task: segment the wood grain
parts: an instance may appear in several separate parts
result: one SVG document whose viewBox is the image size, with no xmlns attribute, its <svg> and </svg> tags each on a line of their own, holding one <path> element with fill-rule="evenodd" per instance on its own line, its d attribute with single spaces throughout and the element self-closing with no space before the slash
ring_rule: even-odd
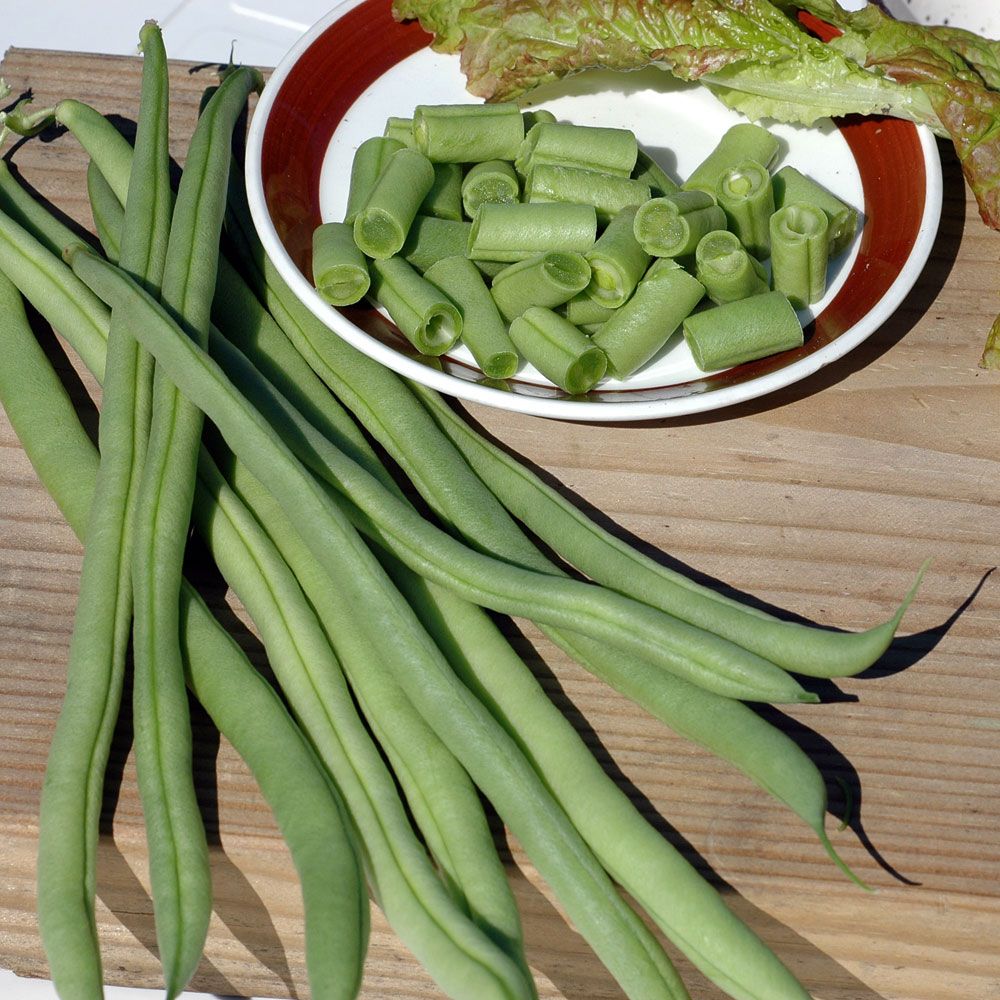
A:
<svg viewBox="0 0 1000 1000">
<path fill-rule="evenodd" d="M 822 687 L 830 703 L 768 714 L 797 738 L 824 771 L 836 809 L 841 805 L 840 780 L 852 788 L 861 810 L 855 828 L 832 833 L 839 851 L 879 891 L 866 895 L 840 879 L 806 828 L 737 773 L 678 738 L 570 662 L 526 622 L 511 624 L 511 637 L 605 765 L 654 824 L 724 888 L 727 898 L 822 1000 L 987 1000 L 1000 997 L 1000 692 L 997 682 L 1000 597 L 997 484 L 1000 480 L 1000 376 L 976 368 L 985 333 L 1000 305 L 1000 235 L 982 228 L 951 152 L 944 146 L 945 212 L 932 258 L 917 286 L 893 318 L 853 353 L 811 378 L 763 400 L 695 418 L 627 426 L 561 423 L 469 406 L 468 415 L 622 536 L 720 586 L 796 617 L 844 628 L 861 628 L 891 612 L 924 557 L 935 561 L 894 649 L 866 677 Z M 46 975 L 34 917 L 35 820 L 47 746 L 60 705 L 81 555 L 80 547 L 37 481 L 5 418 L 0 418 L 0 965 L 27 976 Z M 293 868 L 266 807 L 232 748 L 198 717 L 196 767 L 212 849 L 216 902 L 209 946 L 193 987 L 224 994 L 306 997 L 300 904 Z M 158 979 L 141 821 L 126 718 L 119 727 L 108 784 L 99 876 L 99 918 L 108 982 L 154 986 Z M 559 914 L 520 851 L 496 829 L 525 918 L 530 958 L 544 998 L 619 998 L 620 991 Z M 31 90 L 40 103 L 74 95 L 130 123 L 136 112 L 139 72 L 136 60 L 11 49 L 1 70 L 16 92 Z M 19 144 L 11 161 L 38 193 L 85 229 L 90 225 L 84 182 L 86 159 L 69 135 Z M 375 911 L 364 997 L 410 1000 L 439 993 Z M 209 71 L 173 66 L 172 150 L 180 160 Z M 207 566 L 192 564 L 213 606 L 256 661 L 264 659 L 251 625 Z M 91 427 L 95 421 L 93 381 L 64 357 L 59 362 Z M 722 996 L 680 962 L 696 999 Z"/>
</svg>

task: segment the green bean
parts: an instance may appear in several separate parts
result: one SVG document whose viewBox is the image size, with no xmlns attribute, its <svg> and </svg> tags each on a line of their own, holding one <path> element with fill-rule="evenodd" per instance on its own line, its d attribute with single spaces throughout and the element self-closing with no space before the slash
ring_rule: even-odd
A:
<svg viewBox="0 0 1000 1000">
<path fill-rule="evenodd" d="M 749 253 L 734 233 L 726 230 L 717 230 L 706 234 L 699 243 L 695 252 L 695 274 L 704 287 L 709 298 L 717 304 L 735 301 L 768 291 L 769 287 L 766 271 L 761 263 Z"/>
<path fill-rule="evenodd" d="M 853 239 L 857 230 L 858 216 L 857 210 L 841 201 L 824 187 L 791 166 L 784 166 L 774 174 L 772 180 L 776 209 L 788 204 L 803 203 L 815 205 L 823 209 L 829 220 L 830 257 L 834 257 L 844 251 Z"/>
<path fill-rule="evenodd" d="M 822 298 L 825 291 L 829 256 L 829 218 L 820 206 L 801 203 L 788 203 L 770 216 L 772 283 L 775 290 L 784 294 L 795 309 L 803 309 Z"/>
<path fill-rule="evenodd" d="M 582 254 L 557 251 L 548 251 L 544 253 L 510 264 L 495 276 L 490 290 L 497 307 L 508 323 L 520 316 L 531 306 L 555 307 L 563 304 L 587 287 L 591 277 L 591 267 Z"/>
<path fill-rule="evenodd" d="M 713 196 L 719 178 L 727 169 L 749 160 L 755 161 L 767 169 L 778 155 L 779 141 L 765 129 L 753 123 L 742 123 L 731 127 L 722 137 L 714 149 L 692 172 L 682 186 L 683 190 L 701 190 Z"/>
<path fill-rule="evenodd" d="M 95 160 L 91 159 L 88 164 L 87 177 L 88 197 L 98 239 L 106 256 L 114 263 L 119 262 L 123 209 Z M 54 253 L 61 254 L 62 247 L 57 250 L 52 248 Z"/>
<path fill-rule="evenodd" d="M 540 122 L 555 122 L 556 118 L 554 114 L 547 109 L 541 108 L 522 110 L 522 116 L 524 123 L 525 134 L 536 124 Z"/>
<path fill-rule="evenodd" d="M 358 212 L 353 222 L 355 242 L 366 255 L 383 261 L 401 250 L 410 227 L 424 199 L 433 186 L 435 174 L 432 163 L 419 151 L 405 147 L 394 152 L 377 178 L 364 205 Z"/>
<path fill-rule="evenodd" d="M 531 203 L 556 202 L 591 204 L 595 207 L 599 224 L 606 224 L 625 208 L 642 204 L 650 198 L 650 187 L 642 181 L 629 177 L 580 168 L 572 165 L 539 163 L 532 166 L 526 177 L 524 188 L 524 201 Z"/>
<path fill-rule="evenodd" d="M 598 326 L 609 318 L 615 310 L 593 299 L 586 289 L 567 302 L 558 310 L 564 316 L 575 326 L 582 329 L 588 326 Z"/>
<path fill-rule="evenodd" d="M 463 221 L 462 191 L 463 177 L 461 165 L 457 163 L 434 163 L 434 181 L 418 210 L 419 214 L 455 221 Z"/>
<path fill-rule="evenodd" d="M 94 913 L 96 852 L 105 767 L 120 704 L 132 617 L 131 558 L 136 497 L 148 431 L 151 369 L 119 318 L 113 315 L 108 336 L 108 374 L 99 431 L 102 459 L 95 483 L 77 607 L 67 670 L 67 694 L 51 745 L 39 815 L 38 902 L 39 927 L 55 986 L 62 996 L 100 996 L 102 976 Z M 139 36 L 145 53 L 142 90 L 142 123 L 137 139 L 135 180 L 125 212 L 129 225 L 123 253 L 126 266 L 144 282 L 157 286 L 163 266 L 162 247 L 170 221 L 170 202 L 156 182 L 167 175 L 166 94 L 166 61 L 158 28 L 148 21 Z"/>
<path fill-rule="evenodd" d="M 588 296 L 601 305 L 614 309 L 623 305 L 628 300 L 649 264 L 650 257 L 635 238 L 633 226 L 637 209 L 633 206 L 622 211 L 612 220 L 594 245 L 585 255 L 592 269 L 591 280 L 586 290 Z"/>
<path fill-rule="evenodd" d="M 512 204 L 518 201 L 520 190 L 520 183 L 511 163 L 504 160 L 488 160 L 473 165 L 466 174 L 461 186 L 461 197 L 464 210 L 467 216 L 474 218 L 479 206 L 484 203 Z"/>
<path fill-rule="evenodd" d="M 651 199 L 640 205 L 633 219 L 634 235 L 645 251 L 652 255 L 664 257 L 680 257 L 693 253 L 700 239 L 710 231 L 725 228 L 725 215 L 711 196 L 701 191 L 682 190 L 659 198 Z"/>
<path fill-rule="evenodd" d="M 484 374 L 491 378 L 506 379 L 514 374 L 520 360 L 495 303 L 480 273 L 473 263 L 463 256 L 451 256 L 435 263 L 425 273 L 425 277 L 443 292 L 460 308 L 462 315 L 462 338 Z"/>
<path fill-rule="evenodd" d="M 543 306 L 531 305 L 513 319 L 509 332 L 512 340 L 519 352 L 546 378 L 572 395 L 588 393 L 604 376 L 607 368 L 607 357 L 590 339 L 563 317 Z"/>
<path fill-rule="evenodd" d="M 119 304 L 130 303 L 136 331 L 166 369 L 213 421 L 248 468 L 276 498 L 324 569 L 338 580 L 345 606 L 352 608 L 359 627 L 364 627 L 410 699 L 487 795 L 601 959 L 631 994 L 650 998 L 678 996 L 668 964 L 652 938 L 637 940 L 633 923 L 621 915 L 623 903 L 562 812 L 550 798 L 529 765 L 504 732 L 453 675 L 406 605 L 328 495 L 301 467 L 263 417 L 236 392 L 210 360 L 176 330 L 167 313 L 112 266 L 79 247 L 69 251 L 70 262 Z"/>
<path fill-rule="evenodd" d="M 188 684 L 225 737 L 248 764 L 276 818 L 299 874 L 305 913 L 306 960 L 312 995 L 346 1000 L 358 991 L 367 937 L 368 905 L 353 831 L 338 794 L 277 695 L 250 664 L 245 655 L 215 619 L 186 579 L 180 593 L 180 623 Z M 82 426 L 64 388 L 26 323 L 15 319 L 21 309 L 19 295 L 5 315 L 16 321 L 0 324 L 0 340 L 6 357 L 19 359 L 16 365 L 0 366 L 0 400 L 35 470 L 79 538 L 84 538 L 95 493 L 99 455 Z M 10 287 L 0 275 L 0 297 Z"/>
<path fill-rule="evenodd" d="M 513 160 L 524 137 L 524 123 L 519 108 L 514 103 L 494 103 L 496 104 L 419 105 L 415 108 L 413 120 L 413 133 L 418 148 L 434 162 L 470 163 L 492 160 Z"/>
<path fill-rule="evenodd" d="M 372 260 L 370 297 L 381 306 L 385 307 L 401 332 L 420 353 L 431 356 L 439 356 L 445 353 L 455 344 L 462 332 L 463 323 L 460 311 L 446 295 L 419 274 L 402 258 L 392 257 L 385 260 Z"/>
<path fill-rule="evenodd" d="M 361 143 L 355 153 L 352 163 L 344 222 L 352 226 L 358 214 L 364 207 L 377 181 L 392 154 L 404 147 L 404 143 L 395 138 L 379 137 L 372 137 Z"/>
<path fill-rule="evenodd" d="M 185 400 L 158 367 L 154 379 L 150 441 L 137 502 L 136 541 L 133 556 L 135 678 L 133 696 L 137 772 L 145 816 L 158 944 L 169 996 L 176 996 L 190 978 L 201 958 L 211 912 L 211 888 L 206 841 L 193 785 L 189 713 L 178 636 L 178 594 L 190 515 L 203 415 Z M 250 92 L 261 87 L 260 73 L 242 67 L 227 75 L 200 118 L 189 147 L 170 228 L 161 291 L 164 305 L 182 320 L 188 335 L 201 344 L 207 342 L 209 314 L 215 287 L 219 239 L 225 203 L 232 133 Z"/>
<path fill-rule="evenodd" d="M 472 223 L 467 254 L 472 260 L 484 259 L 512 263 L 550 250 L 584 253 L 595 243 L 597 223 L 596 212 L 592 205 L 573 205 L 565 203 L 513 204 L 483 203 Z"/>
<path fill-rule="evenodd" d="M 702 283 L 680 266 L 643 279 L 630 299 L 616 311 L 591 338 L 593 343 L 604 351 L 608 359 L 609 371 L 621 379 L 628 377 L 645 364 L 659 352 L 703 297 L 705 290 Z"/>
<path fill-rule="evenodd" d="M 747 160 L 723 172 L 717 182 L 714 195 L 719 205 L 725 213 L 729 230 L 735 234 L 748 252 L 760 261 L 766 259 L 770 253 L 769 219 L 775 210 L 775 204 L 771 178 L 766 167 L 752 160 Z"/>
<path fill-rule="evenodd" d="M 393 139 L 410 148 L 416 148 L 416 141 L 413 134 L 413 119 L 392 116 L 387 119 L 383 135 L 387 138 Z"/>
<path fill-rule="evenodd" d="M 531 127 L 517 153 L 514 166 L 523 175 L 527 175 L 534 166 L 543 163 L 571 166 L 629 177 L 636 163 L 638 148 L 634 134 L 626 129 L 584 126 L 554 122 L 541 122 Z"/>
<path fill-rule="evenodd" d="M 423 273 L 434 263 L 451 256 L 464 256 L 471 231 L 471 223 L 462 221 L 444 220 L 429 216 L 418 215 L 414 220 L 408 233 L 406 241 L 400 251 L 400 255 L 417 270 Z"/>
<path fill-rule="evenodd" d="M 313 234 L 312 272 L 315 285 L 323 299 L 336 307 L 357 303 L 366 293 L 370 285 L 370 279 L 367 262 L 363 254 L 355 244 L 351 227 L 345 223 L 325 223 L 316 228 Z"/>
</svg>

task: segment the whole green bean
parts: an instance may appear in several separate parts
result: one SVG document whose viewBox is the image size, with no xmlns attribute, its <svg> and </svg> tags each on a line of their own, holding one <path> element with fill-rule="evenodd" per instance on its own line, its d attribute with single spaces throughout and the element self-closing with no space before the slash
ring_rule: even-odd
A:
<svg viewBox="0 0 1000 1000">
<path fill-rule="evenodd" d="M 96 852 L 105 768 L 121 698 L 132 617 L 131 559 L 136 498 L 143 464 L 149 420 L 151 368 L 119 317 L 112 315 L 109 334 L 106 388 L 99 428 L 101 459 L 87 530 L 88 536 L 67 670 L 67 695 L 51 745 L 39 815 L 38 890 L 39 928 L 57 990 L 64 996 L 100 996 L 102 976 L 94 913 Z M 166 59 L 158 27 L 148 21 L 139 36 L 145 54 L 141 101 L 142 114 L 135 155 L 135 177 L 126 206 L 125 266 L 152 288 L 158 284 L 163 266 L 163 247 L 170 221 L 170 195 L 158 181 L 168 177 Z"/>
<path fill-rule="evenodd" d="M 157 939 L 169 997 L 179 994 L 200 961 L 211 913 L 211 887 L 206 840 L 193 784 L 189 713 L 178 636 L 178 594 L 189 523 L 202 418 L 158 368 L 154 377 L 150 440 L 137 502 L 136 541 L 133 556 L 133 585 L 135 597 L 133 706 L 137 770 L 146 823 Z M 201 115 L 190 143 L 176 200 L 166 253 L 161 292 L 164 305 L 183 321 L 187 334 L 201 344 L 207 342 L 209 315 L 215 287 L 219 239 L 225 203 L 233 130 L 251 92 L 263 86 L 259 72 L 241 67 L 228 74 Z"/>
<path fill-rule="evenodd" d="M 338 794 L 281 701 L 214 617 L 186 579 L 180 593 L 180 623 L 188 684 L 222 733 L 247 763 L 276 818 L 300 878 L 305 915 L 306 959 L 312 995 L 332 1000 L 348 1000 L 357 993 L 366 946 L 369 911 L 353 829 Z M 0 366 L 0 400 L 35 470 L 75 532 L 83 541 L 95 494 L 99 457 L 63 386 L 26 322 L 18 321 L 19 295 L 5 314 L 12 321 L 0 325 L 0 341 L 6 357 L 18 359 L 17 365 Z M 0 297 L 10 287 L 0 275 Z"/>
<path fill-rule="evenodd" d="M 460 760 L 514 833 L 543 877 L 552 885 L 578 928 L 626 990 L 644 998 L 678 996 L 669 964 L 653 938 L 636 939 L 634 924 L 625 917 L 613 918 L 614 908 L 624 904 L 563 813 L 552 800 L 510 738 L 455 677 L 360 539 L 351 531 L 340 510 L 294 458 L 260 414 L 237 393 L 207 356 L 177 332 L 167 313 L 112 266 L 79 247 L 68 252 L 72 265 L 119 303 L 129 302 L 139 335 L 194 402 L 210 417 L 251 472 L 271 491 L 324 568 L 339 580 L 343 597 L 418 710 Z"/>
</svg>

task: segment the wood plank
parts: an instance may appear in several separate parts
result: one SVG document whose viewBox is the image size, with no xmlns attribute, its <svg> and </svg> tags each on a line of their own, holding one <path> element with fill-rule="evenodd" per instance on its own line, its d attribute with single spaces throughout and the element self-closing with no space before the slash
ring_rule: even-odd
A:
<svg viewBox="0 0 1000 1000">
<path fill-rule="evenodd" d="M 890 613 L 924 557 L 935 561 L 897 645 L 869 676 L 836 684 L 841 701 L 770 713 L 818 761 L 839 806 L 839 779 L 860 787 L 862 831 L 830 832 L 846 860 L 879 891 L 865 895 L 838 877 L 808 830 L 733 770 L 677 737 L 581 670 L 524 621 L 511 625 L 511 637 L 605 765 L 654 824 L 725 888 L 727 900 L 823 1000 L 943 1000 L 1000 997 L 1000 693 L 997 678 L 1000 543 L 996 534 L 1000 414 L 998 376 L 975 368 L 983 338 L 997 308 L 999 236 L 982 227 L 950 150 L 942 146 L 946 206 L 932 258 L 916 288 L 888 324 L 847 357 L 794 387 L 723 412 L 627 427 L 561 423 L 470 406 L 468 416 L 619 533 L 729 590 L 812 621 L 856 629 Z M 59 709 L 80 564 L 80 547 L 36 479 L 5 418 L 0 420 L 0 965 L 34 977 L 46 972 L 34 918 L 36 813 L 48 741 Z M 203 718 L 197 718 L 197 771 L 210 833 L 216 905 L 209 945 L 193 987 L 225 994 L 305 996 L 301 912 L 295 874 L 270 815 L 241 761 Z M 108 982 L 154 986 L 158 980 L 141 819 L 126 725 L 116 739 L 99 871 L 99 919 Z M 498 831 L 525 920 L 531 961 L 544 998 L 617 998 L 620 991 L 549 899 L 520 850 Z M 139 73 L 136 60 L 11 49 L 1 70 L 16 92 L 32 90 L 39 105 L 73 95 L 130 121 L 136 113 Z M 11 158 L 23 177 L 46 199 L 85 229 L 90 225 L 84 181 L 86 159 L 69 135 L 21 143 Z M 408 1000 L 440 994 L 373 908 L 373 936 L 363 996 Z M 173 66 L 172 151 L 180 160 L 210 71 Z M 209 597 L 255 660 L 264 658 L 251 626 L 232 597 L 213 585 Z M 65 358 L 60 363 L 92 427 L 94 382 Z M 722 996 L 680 962 L 695 998 Z"/>
</svg>

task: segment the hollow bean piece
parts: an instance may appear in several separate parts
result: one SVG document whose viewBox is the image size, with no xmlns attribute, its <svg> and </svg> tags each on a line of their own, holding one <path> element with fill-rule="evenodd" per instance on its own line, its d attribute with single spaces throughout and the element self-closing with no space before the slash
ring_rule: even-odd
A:
<svg viewBox="0 0 1000 1000">
<path fill-rule="evenodd" d="M 524 189 L 524 200 L 531 203 L 562 202 L 594 205 L 599 223 L 606 224 L 625 208 L 641 204 L 650 199 L 650 188 L 645 182 L 628 177 L 558 164 L 539 163 L 532 166 L 526 177 Z"/>
<path fill-rule="evenodd" d="M 403 148 L 393 153 L 375 183 L 363 208 L 358 211 L 353 223 L 355 240 L 358 246 L 367 256 L 382 260 L 387 259 L 401 250 L 410 227 L 434 181 L 434 165 L 421 153 L 415 149 Z"/>
<path fill-rule="evenodd" d="M 393 154 L 405 145 L 397 139 L 384 137 L 371 137 L 361 143 L 356 150 L 352 163 L 344 221 L 352 226 L 358 214 L 365 206 L 376 182 Z"/>
<path fill-rule="evenodd" d="M 585 290 L 579 293 L 563 305 L 558 311 L 563 315 L 575 326 L 583 330 L 588 326 L 596 327 L 607 320 L 613 313 L 613 309 L 598 302 Z"/>
<path fill-rule="evenodd" d="M 596 211 L 592 205 L 554 203 L 501 205 L 486 203 L 481 206 L 472 223 L 466 255 L 475 260 L 514 262 L 551 250 L 585 253 L 596 241 L 597 220 Z"/>
<path fill-rule="evenodd" d="M 473 263 L 463 256 L 452 256 L 435 263 L 425 273 L 425 278 L 444 292 L 446 296 L 458 306 L 462 315 L 462 340 L 469 349 L 484 374 L 491 378 L 506 379 L 515 374 L 520 358 L 507 333 L 507 327 L 500 315 L 495 302 L 480 273 Z"/>
<path fill-rule="evenodd" d="M 700 239 L 708 232 L 725 228 L 726 220 L 722 209 L 715 205 L 713 197 L 704 192 L 683 190 L 660 198 L 651 199 L 638 207 L 633 223 L 635 238 L 648 254 L 664 257 L 678 257 L 693 253 Z"/>
<path fill-rule="evenodd" d="M 512 204 L 518 202 L 520 191 L 520 182 L 510 161 L 491 160 L 473 165 L 466 174 L 461 186 L 461 195 L 464 211 L 470 218 L 474 218 L 479 206 L 484 203 Z"/>
<path fill-rule="evenodd" d="M 796 309 L 801 309 L 822 298 L 826 288 L 826 279 L 829 254 L 829 223 L 827 214 L 818 206 L 794 203 L 785 205 L 770 217 L 770 227 L 772 250 L 772 283 L 775 290 L 782 292 Z"/>
<path fill-rule="evenodd" d="M 514 985 L 515 995 L 533 995 L 532 977 L 526 963 L 520 917 L 477 792 L 464 769 L 417 712 L 362 632 L 345 621 L 343 605 L 332 592 L 338 587 L 310 553 L 278 505 L 241 462 L 231 460 L 227 463 L 229 484 L 266 533 L 315 611 L 315 621 L 327 636 L 380 746 L 385 752 L 434 859 L 441 868 L 448 891 L 484 934 L 512 960 L 522 973 L 522 983 Z M 511 978 L 509 963 L 502 963 L 499 979 Z M 479 959 L 488 965 L 490 952 L 487 948 Z"/>
<path fill-rule="evenodd" d="M 511 322 L 532 306 L 555 307 L 564 303 L 588 286 L 592 269 L 582 254 L 550 251 L 512 264 L 494 276 L 491 288 L 493 300 L 506 321 Z"/>
<path fill-rule="evenodd" d="M 533 166 L 545 163 L 572 166 L 629 177 L 635 166 L 638 148 L 634 133 L 625 129 L 585 126 L 554 122 L 540 122 L 532 127 L 525 137 L 515 158 L 515 168 L 523 175 L 528 174 Z"/>
<path fill-rule="evenodd" d="M 308 364 L 399 463 L 424 496 L 433 494 L 435 474 L 428 476 L 416 461 L 417 453 L 454 476 L 464 469 L 461 490 L 474 492 L 480 476 L 489 487 L 472 507 L 485 524 L 505 532 L 517 549 L 504 557 L 527 567 L 539 553 L 520 531 L 510 532 L 511 521 L 504 506 L 589 578 L 721 635 L 790 670 L 820 677 L 850 676 L 865 671 L 887 650 L 919 585 L 923 569 L 895 612 L 885 621 L 864 631 L 850 633 L 785 621 L 703 585 L 655 561 L 600 527 L 526 468 L 459 420 L 435 393 L 410 382 L 408 387 L 392 372 L 328 333 L 326 327 L 300 302 L 263 251 L 251 221 L 241 186 L 230 188 L 229 230 L 244 268 L 258 295 Z M 412 394 L 416 393 L 476 472 L 446 460 L 447 453 Z M 415 448 L 424 442 L 440 442 L 443 447 Z M 486 528 L 471 534 L 481 539 Z"/>
<path fill-rule="evenodd" d="M 592 342 L 604 351 L 607 357 L 609 372 L 619 379 L 627 378 L 658 353 L 705 295 L 705 289 L 700 282 L 680 266 L 640 281 L 632 297 L 611 316 L 591 338 Z"/>
<path fill-rule="evenodd" d="M 367 292 L 370 285 L 370 279 L 367 260 L 354 241 L 352 228 L 346 223 L 331 222 L 319 225 L 313 233 L 312 271 L 314 283 L 321 296 L 332 305 L 343 306 L 358 302 Z"/>
<path fill-rule="evenodd" d="M 354 834 L 341 799 L 281 701 L 185 580 L 180 593 L 180 623 L 188 684 L 218 728 L 247 763 L 276 818 L 300 878 L 305 915 L 306 961 L 313 996 L 327 1000 L 347 1000 L 357 992 L 367 940 L 368 906 Z M 84 540 L 93 505 L 100 454 L 83 428 L 65 389 L 27 324 L 9 321 L 0 326 L 0 340 L 6 357 L 19 359 L 16 365 L 0 366 L 0 400 L 36 472 L 80 540 Z M 4 279 L 0 275 L 0 298 L 14 310 L 5 314 L 11 321 L 20 305 L 4 298 Z"/>
<path fill-rule="evenodd" d="M 765 292 L 769 290 L 766 271 L 761 263 L 747 251 L 737 236 L 731 231 L 719 230 L 706 234 L 699 243 L 695 251 L 696 277 L 704 286 L 709 298 L 717 304 L 722 304 Z"/>
<path fill-rule="evenodd" d="M 555 122 L 556 118 L 554 114 L 547 109 L 541 108 L 522 110 L 522 116 L 524 123 L 525 135 L 535 125 L 541 122 Z"/>
<path fill-rule="evenodd" d="M 384 131 L 384 137 L 393 139 L 410 148 L 416 148 L 416 141 L 413 134 L 413 119 L 401 117 L 392 116 L 387 119 Z"/>
<path fill-rule="evenodd" d="M 401 331 L 417 350 L 426 355 L 439 356 L 451 348 L 462 332 L 462 316 L 452 301 L 435 286 L 420 275 L 403 259 L 395 257 L 385 260 L 374 260 L 371 266 L 372 283 L 369 294 L 378 304 L 384 306 Z"/>
<path fill-rule="evenodd" d="M 780 145 L 776 137 L 762 127 L 752 123 L 742 123 L 733 126 L 724 134 L 715 148 L 695 169 L 681 186 L 686 190 L 701 190 L 713 196 L 720 176 L 727 170 L 748 160 L 754 161 L 766 168 L 770 167 L 778 153 Z"/>
<path fill-rule="evenodd" d="M 146 826 L 157 940 L 169 996 L 176 996 L 189 980 L 201 958 L 211 912 L 211 888 L 206 841 L 193 784 L 188 704 L 179 642 L 178 595 L 188 532 L 203 414 L 185 399 L 159 368 L 154 377 L 150 438 L 137 499 L 132 581 L 135 598 L 133 639 L 134 671 L 133 704 L 137 773 Z M 179 318 L 192 341 L 206 345 L 215 283 L 233 134 L 250 94 L 264 86 L 259 71 L 240 67 L 227 74 L 201 115 L 190 143 L 174 206 L 160 292 L 165 307 Z M 166 172 L 162 183 L 170 197 Z"/>
<path fill-rule="evenodd" d="M 749 253 L 759 260 L 767 259 L 770 253 L 769 220 L 775 209 L 771 177 L 766 167 L 752 160 L 747 160 L 723 172 L 718 181 L 714 193 L 717 202 L 725 213 L 729 230 L 734 233 Z"/>
<path fill-rule="evenodd" d="M 697 366 L 703 371 L 719 370 L 800 346 L 803 342 L 803 331 L 794 310 L 785 295 L 778 291 L 771 291 L 693 314 L 683 322 L 684 336 Z"/>
<path fill-rule="evenodd" d="M 596 385 L 605 374 L 608 360 L 603 352 L 592 344 L 589 338 L 561 316 L 541 306 L 532 306 L 514 319 L 510 327 L 511 338 L 521 354 L 545 377 L 568 393 L 575 395 L 586 393 Z"/>
<path fill-rule="evenodd" d="M 638 148 L 636 165 L 632 174 L 633 178 L 648 185 L 652 196 L 659 197 L 679 190 L 679 186 L 652 157 L 641 148 Z"/>
<path fill-rule="evenodd" d="M 628 300 L 649 264 L 650 256 L 635 238 L 633 227 L 637 207 L 633 206 L 622 210 L 608 225 L 595 244 L 585 255 L 591 269 L 591 279 L 585 291 L 592 300 L 604 307 L 614 309 L 624 304 Z M 566 315 L 573 322 L 572 316 Z"/>
<path fill-rule="evenodd" d="M 474 163 L 492 160 L 513 160 L 524 137 L 524 122 L 519 108 L 513 103 L 490 104 L 418 105 L 414 110 L 413 133 L 418 149 L 434 162 Z"/>
<path fill-rule="evenodd" d="M 470 222 L 439 219 L 431 216 L 416 215 L 399 254 L 417 270 L 423 273 L 434 263 L 447 257 L 465 254 L 472 226 Z"/>
<path fill-rule="evenodd" d="M 772 182 L 776 207 L 781 208 L 789 204 L 802 203 L 815 205 L 823 209 L 829 220 L 830 257 L 834 257 L 844 251 L 854 238 L 857 229 L 858 211 L 835 196 L 824 187 L 791 166 L 784 166 L 773 175 Z"/>
<path fill-rule="evenodd" d="M 207 355 L 180 334 L 167 313 L 114 267 L 78 246 L 68 252 L 70 262 L 119 304 L 128 303 L 138 331 L 156 357 L 214 423 L 252 474 L 272 493 L 326 572 L 338 580 L 346 609 L 366 632 L 414 705 L 462 763 L 518 839 L 539 872 L 558 895 L 570 918 L 629 994 L 652 999 L 682 996 L 665 955 L 651 936 L 636 937 L 635 921 L 624 913 L 625 903 L 508 735 L 458 681 L 407 605 L 326 492 L 296 461 L 266 419 L 237 392 Z M 483 995 L 466 990 L 458 996 Z"/>
<path fill-rule="evenodd" d="M 463 221 L 461 192 L 463 175 L 461 166 L 456 163 L 436 163 L 434 167 L 434 182 L 419 209 L 420 214 L 456 221 Z"/>
</svg>

